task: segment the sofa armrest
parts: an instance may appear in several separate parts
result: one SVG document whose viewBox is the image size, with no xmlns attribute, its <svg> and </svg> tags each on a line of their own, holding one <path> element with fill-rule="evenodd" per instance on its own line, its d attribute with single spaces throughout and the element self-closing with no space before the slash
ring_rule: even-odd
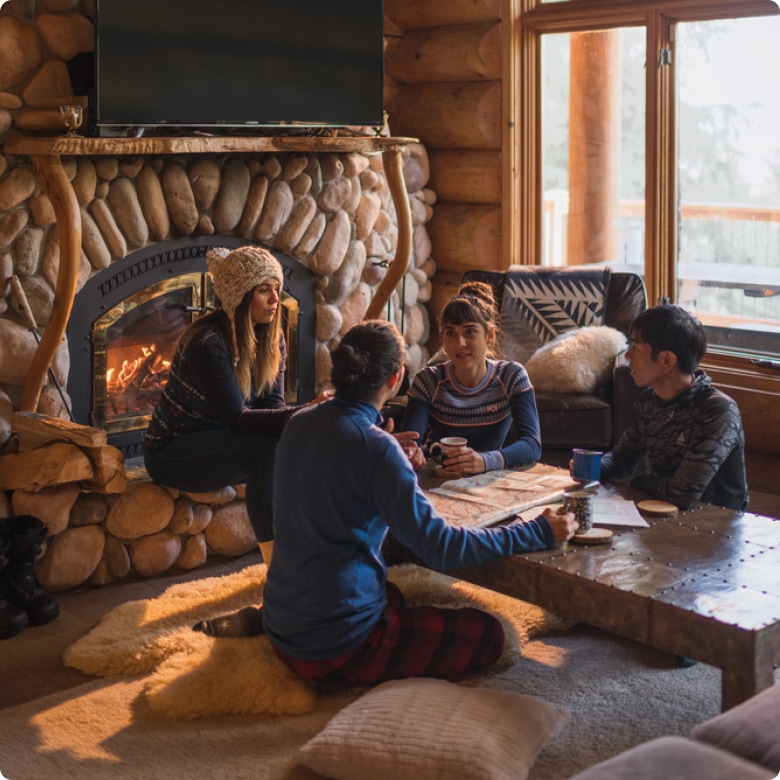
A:
<svg viewBox="0 0 780 780">
<path fill-rule="evenodd" d="M 679 780 L 760 780 L 772 780 L 772 776 L 767 769 L 726 752 L 692 739 L 673 736 L 654 739 L 592 766 L 573 776 L 569 780 L 657 780 L 664 778 Z"/>
<path fill-rule="evenodd" d="M 690 734 L 693 738 L 761 765 L 775 773 L 780 772 L 780 685 L 774 685 L 731 709 L 695 727 Z"/>
</svg>

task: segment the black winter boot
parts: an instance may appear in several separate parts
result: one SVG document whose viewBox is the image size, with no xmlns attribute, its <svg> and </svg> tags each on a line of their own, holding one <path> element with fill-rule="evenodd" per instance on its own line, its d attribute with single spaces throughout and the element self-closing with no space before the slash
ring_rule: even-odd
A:
<svg viewBox="0 0 780 780">
<path fill-rule="evenodd" d="M 8 603 L 3 596 L 3 588 L 0 586 L 0 639 L 10 638 L 21 632 L 28 624 L 28 618 L 26 613 L 22 610 L 13 605 Z M 8 552 L 11 546 L 10 540 L 0 535 L 0 581 L 2 580 L 3 574 L 8 562 Z"/>
<path fill-rule="evenodd" d="M 25 611 L 30 626 L 41 625 L 52 621 L 59 616 L 59 605 L 40 585 L 33 571 L 33 562 L 39 554 L 48 530 L 38 518 L 30 515 L 20 515 L 0 520 L 0 536 L 10 540 L 9 562 L 0 576 L 0 586 L 7 602 Z"/>
</svg>

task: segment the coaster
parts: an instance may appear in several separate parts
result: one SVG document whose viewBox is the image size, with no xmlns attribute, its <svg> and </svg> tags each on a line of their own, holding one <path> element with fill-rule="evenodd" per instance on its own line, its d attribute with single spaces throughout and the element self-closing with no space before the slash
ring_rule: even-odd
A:
<svg viewBox="0 0 780 780">
<path fill-rule="evenodd" d="M 581 545 L 590 545 L 605 544 L 611 542 L 613 535 L 613 531 L 605 528 L 591 528 L 590 530 L 582 533 L 575 534 L 569 541 Z"/>
<path fill-rule="evenodd" d="M 658 517 L 671 517 L 677 515 L 679 511 L 677 506 L 669 502 L 658 500 L 645 500 L 637 503 L 636 506 L 641 512 L 649 516 Z"/>
</svg>

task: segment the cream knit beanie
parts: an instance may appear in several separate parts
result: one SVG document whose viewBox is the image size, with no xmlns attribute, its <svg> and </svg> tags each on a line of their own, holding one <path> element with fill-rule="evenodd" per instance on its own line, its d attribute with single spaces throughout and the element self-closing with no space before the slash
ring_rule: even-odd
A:
<svg viewBox="0 0 780 780">
<path fill-rule="evenodd" d="M 207 266 L 212 278 L 215 292 L 231 322 L 233 333 L 234 359 L 238 360 L 238 352 L 235 328 L 235 311 L 248 291 L 270 278 L 276 279 L 283 285 L 283 273 L 282 266 L 270 251 L 258 246 L 248 245 L 231 250 L 222 247 L 212 248 L 206 254 Z"/>
</svg>

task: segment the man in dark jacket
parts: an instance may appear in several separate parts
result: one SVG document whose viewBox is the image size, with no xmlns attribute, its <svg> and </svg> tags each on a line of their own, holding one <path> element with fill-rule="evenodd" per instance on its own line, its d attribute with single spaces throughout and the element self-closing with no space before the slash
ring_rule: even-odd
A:
<svg viewBox="0 0 780 780">
<path fill-rule="evenodd" d="M 739 510 L 746 509 L 749 497 L 744 462 L 744 433 L 739 409 L 733 399 L 713 387 L 710 377 L 698 367 L 706 349 L 706 337 L 700 321 L 679 305 L 663 304 L 646 310 L 636 317 L 631 326 L 631 345 L 626 355 L 634 382 L 645 389 L 635 403 L 629 425 L 612 451 L 603 458 L 600 477 L 602 482 L 631 478 L 631 484 L 655 498 L 668 501 L 685 510 L 698 501 Z"/>
</svg>

